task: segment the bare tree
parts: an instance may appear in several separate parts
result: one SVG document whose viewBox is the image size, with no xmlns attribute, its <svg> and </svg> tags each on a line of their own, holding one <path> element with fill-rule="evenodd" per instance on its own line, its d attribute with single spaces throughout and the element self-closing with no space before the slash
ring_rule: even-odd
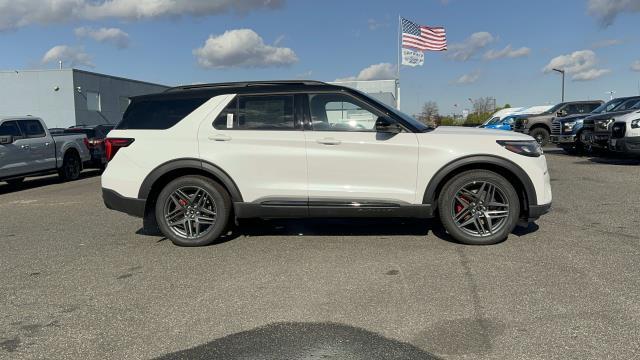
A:
<svg viewBox="0 0 640 360">
<path fill-rule="evenodd" d="M 428 101 L 423 104 L 420 115 L 418 117 L 420 121 L 426 124 L 434 124 L 439 116 L 439 111 L 437 103 L 433 101 Z"/>
<path fill-rule="evenodd" d="M 475 113 L 480 114 L 491 112 L 494 110 L 495 106 L 495 99 L 491 97 L 481 97 L 472 101 L 473 105 L 473 109 Z"/>
</svg>

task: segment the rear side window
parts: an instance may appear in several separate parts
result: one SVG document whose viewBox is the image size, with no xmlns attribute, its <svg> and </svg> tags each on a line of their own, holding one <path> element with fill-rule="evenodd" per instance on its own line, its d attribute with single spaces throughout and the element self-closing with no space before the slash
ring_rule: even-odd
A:
<svg viewBox="0 0 640 360">
<path fill-rule="evenodd" d="M 296 125 L 294 117 L 294 95 L 257 95 L 255 96 L 240 96 L 230 102 L 230 104 L 218 115 L 213 124 L 216 129 L 223 130 L 278 130 L 283 131 L 296 129 Z"/>
<path fill-rule="evenodd" d="M 171 99 L 145 100 L 132 102 L 125 113 L 121 122 L 117 125 L 116 129 L 156 129 L 161 130 L 170 128 L 176 124 L 206 102 L 209 98 L 199 97 L 201 98 Z"/>
<path fill-rule="evenodd" d="M 39 121 L 35 120 L 18 120 L 18 124 L 23 134 L 28 138 L 34 138 L 43 137 L 46 135 L 43 127 Z"/>
<path fill-rule="evenodd" d="M 22 134 L 16 122 L 17 121 L 6 121 L 0 125 L 0 136 L 5 136 L 22 137 Z"/>
</svg>

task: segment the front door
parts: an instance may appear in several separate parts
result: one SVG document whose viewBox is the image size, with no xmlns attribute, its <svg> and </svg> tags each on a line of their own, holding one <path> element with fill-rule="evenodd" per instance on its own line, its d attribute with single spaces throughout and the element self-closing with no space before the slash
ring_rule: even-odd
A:
<svg viewBox="0 0 640 360">
<path fill-rule="evenodd" d="M 31 119 L 26 119 L 24 120 L 18 120 L 18 124 L 22 132 L 25 136 L 25 140 L 22 140 L 23 146 L 28 147 L 29 158 L 28 163 L 28 172 L 38 172 L 52 170 L 56 168 L 55 150 L 55 146 L 51 137 L 47 136 L 44 128 L 39 120 Z"/>
<path fill-rule="evenodd" d="M 13 137 L 14 141 L 10 144 L 0 144 L 0 178 L 12 177 L 26 173 L 29 170 L 26 170 L 30 155 L 27 146 L 25 148 L 24 137 L 16 121 L 14 120 L 8 120 L 0 123 L 0 136 L 5 136 L 9 135 Z"/>
<path fill-rule="evenodd" d="M 307 148 L 310 206 L 321 205 L 326 202 L 346 206 L 361 206 L 390 203 L 400 205 L 414 202 L 416 197 L 416 182 L 418 158 L 418 143 L 416 134 L 406 131 L 396 134 L 375 132 L 375 121 L 383 114 L 362 100 L 343 93 L 321 93 L 308 95 L 310 127 L 305 133 Z"/>
</svg>

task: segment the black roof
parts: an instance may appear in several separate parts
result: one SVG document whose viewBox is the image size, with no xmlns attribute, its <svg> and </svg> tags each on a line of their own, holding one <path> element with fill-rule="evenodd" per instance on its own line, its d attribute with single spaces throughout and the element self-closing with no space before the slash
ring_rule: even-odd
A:
<svg viewBox="0 0 640 360">
<path fill-rule="evenodd" d="M 175 98 L 183 98 L 208 96 L 213 96 L 228 93 L 279 92 L 312 91 L 324 90 L 353 91 L 355 90 L 343 86 L 330 84 L 324 82 L 311 80 L 268 80 L 266 81 L 254 81 L 238 82 L 216 83 L 185 85 L 175 87 L 168 89 L 161 93 L 150 94 L 132 97 L 132 101 L 141 100 L 147 100 Z"/>
</svg>

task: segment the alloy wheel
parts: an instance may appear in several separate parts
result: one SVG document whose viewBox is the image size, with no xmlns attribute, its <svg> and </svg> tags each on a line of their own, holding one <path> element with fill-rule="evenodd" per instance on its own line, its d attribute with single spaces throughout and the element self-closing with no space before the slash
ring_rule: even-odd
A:
<svg viewBox="0 0 640 360">
<path fill-rule="evenodd" d="M 164 218 L 167 225 L 171 230 L 176 235 L 186 239 L 195 239 L 203 236 L 212 230 L 216 222 L 217 214 L 216 204 L 211 194 L 201 187 L 195 186 L 185 186 L 177 189 L 168 197 L 164 205 Z"/>
<path fill-rule="evenodd" d="M 472 236 L 479 237 L 483 237 L 492 235 L 499 231 L 507 222 L 509 215 L 509 201 L 503 190 L 495 184 L 487 181 L 474 181 L 463 186 L 456 192 L 452 204 L 452 215 L 454 223 L 461 231 Z"/>
</svg>

